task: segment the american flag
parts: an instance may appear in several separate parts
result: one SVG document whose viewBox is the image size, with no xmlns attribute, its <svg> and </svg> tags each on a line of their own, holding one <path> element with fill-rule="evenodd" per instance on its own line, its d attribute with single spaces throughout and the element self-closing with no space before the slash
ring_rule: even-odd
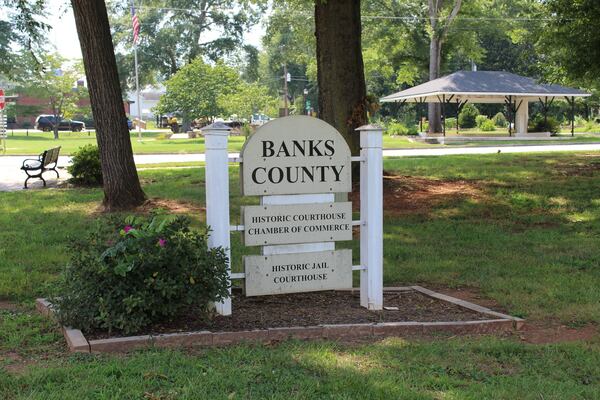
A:
<svg viewBox="0 0 600 400">
<path fill-rule="evenodd" d="M 133 33 L 133 44 L 137 44 L 138 39 L 139 35 L 140 25 L 138 17 L 136 14 L 134 7 L 132 5 L 131 10 L 132 19 Z"/>
</svg>

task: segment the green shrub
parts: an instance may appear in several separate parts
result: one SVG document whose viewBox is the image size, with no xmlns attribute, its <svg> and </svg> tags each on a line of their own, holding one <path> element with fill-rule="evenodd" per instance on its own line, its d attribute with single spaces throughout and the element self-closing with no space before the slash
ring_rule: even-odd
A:
<svg viewBox="0 0 600 400">
<path fill-rule="evenodd" d="M 543 115 L 539 114 L 529 123 L 528 130 L 530 132 L 549 132 L 554 135 L 554 134 L 558 133 L 560 129 L 560 125 L 557 119 L 551 116 L 548 116 L 546 122 Z"/>
<path fill-rule="evenodd" d="M 387 130 L 388 135 L 393 136 L 404 135 L 408 135 L 409 133 L 409 129 L 403 124 L 399 122 L 395 121 L 392 120 L 388 125 Z"/>
<path fill-rule="evenodd" d="M 600 130 L 596 126 L 594 122 L 595 121 L 590 120 L 589 122 L 588 120 L 583 129 L 584 129 L 585 132 L 590 132 L 596 130 Z"/>
<path fill-rule="evenodd" d="M 445 125 L 446 129 L 452 129 L 456 128 L 457 120 L 456 118 L 446 118 L 445 121 Z"/>
<path fill-rule="evenodd" d="M 493 121 L 489 119 L 486 118 L 481 124 L 479 127 L 481 130 L 485 132 L 490 131 L 495 131 L 496 129 L 496 127 Z"/>
<path fill-rule="evenodd" d="M 492 119 L 493 123 L 498 127 L 502 127 L 503 128 L 508 126 L 508 122 L 506 118 L 502 112 L 498 112 Z"/>
<path fill-rule="evenodd" d="M 479 110 L 472 104 L 466 104 L 463 108 L 459 115 L 458 120 L 460 127 L 465 128 L 472 128 L 476 126 L 476 118 L 479 114 Z"/>
<path fill-rule="evenodd" d="M 51 300 L 56 305 L 58 318 L 61 323 L 88 331 L 99 329 L 122 332 L 126 334 L 136 332 L 154 323 L 161 323 L 180 316 L 183 311 L 194 305 L 194 313 L 208 313 L 209 302 L 222 300 L 228 293 L 226 252 L 221 248 L 208 249 L 207 244 L 208 234 L 206 228 L 200 232 L 190 231 L 190 220 L 186 217 L 170 217 L 153 215 L 149 217 L 130 217 L 125 220 L 115 217 L 98 221 L 97 227 L 82 239 L 78 237 L 72 239 L 69 246 L 70 262 L 61 275 L 56 287 L 56 297 Z"/>
<path fill-rule="evenodd" d="M 173 133 L 160 133 L 154 138 L 157 140 L 166 140 L 170 139 Z"/>
<path fill-rule="evenodd" d="M 486 115 L 479 115 L 475 117 L 476 125 L 479 128 L 481 128 L 482 124 L 489 119 L 488 118 Z"/>
<path fill-rule="evenodd" d="M 585 126 L 587 123 L 586 119 L 579 115 L 576 115 L 574 121 L 575 126 L 580 127 Z"/>
<path fill-rule="evenodd" d="M 72 176 L 69 181 L 74 184 L 79 185 L 86 185 L 90 186 L 97 185 L 102 185 L 103 181 L 99 150 L 97 146 L 89 144 L 79 148 L 72 156 L 71 163 L 67 168 L 67 170 Z"/>
<path fill-rule="evenodd" d="M 245 123 L 241 126 L 240 130 L 241 132 L 244 136 L 246 140 L 252 135 L 253 131 L 252 127 L 251 126 L 249 123 Z"/>
</svg>

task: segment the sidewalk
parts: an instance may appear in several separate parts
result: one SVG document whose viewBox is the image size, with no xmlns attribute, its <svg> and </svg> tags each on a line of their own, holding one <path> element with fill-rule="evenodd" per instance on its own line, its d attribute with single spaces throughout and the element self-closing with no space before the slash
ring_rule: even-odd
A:
<svg viewBox="0 0 600 400">
<path fill-rule="evenodd" d="M 400 149 L 387 149 L 383 150 L 384 157 L 436 156 L 474 154 L 517 153 L 544 152 L 587 151 L 600 151 L 600 143 L 593 144 L 567 144 L 545 145 L 507 145 L 472 147 Z M 26 175 L 20 168 L 24 159 L 32 156 L 0 156 L 0 191 L 8 191 L 22 189 Z M 202 162 L 206 160 L 204 154 L 142 154 L 133 156 L 136 164 L 154 164 L 180 162 Z M 69 178 L 65 168 L 70 161 L 70 156 L 60 156 L 58 164 L 60 168 L 61 180 Z M 42 181 L 31 179 L 31 188 L 42 187 Z M 48 182 L 50 186 L 56 186 L 56 180 L 50 171 Z M 239 157 L 239 153 L 230 153 L 230 157 Z"/>
</svg>

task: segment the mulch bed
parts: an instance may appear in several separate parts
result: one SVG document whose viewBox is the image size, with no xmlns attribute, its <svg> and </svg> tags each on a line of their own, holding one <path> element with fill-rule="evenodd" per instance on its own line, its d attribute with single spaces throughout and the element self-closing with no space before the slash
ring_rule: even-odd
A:
<svg viewBox="0 0 600 400">
<path fill-rule="evenodd" d="M 190 308 L 183 316 L 165 324 L 154 325 L 144 330 L 143 334 L 159 334 L 208 330 L 214 332 L 226 332 L 284 327 L 305 326 L 313 326 L 323 324 L 340 324 L 396 322 L 477 321 L 495 318 L 488 315 L 476 312 L 451 303 L 435 299 L 414 291 L 388 292 L 384 294 L 384 307 L 398 307 L 398 310 L 370 311 L 360 306 L 359 292 L 326 291 L 320 292 L 291 294 L 272 296 L 246 297 L 240 293 L 234 292 L 232 296 L 233 315 L 228 317 L 216 315 L 211 321 L 200 318 L 201 313 Z M 84 332 L 88 340 L 109 338 L 108 332 Z M 122 336 L 114 332 L 111 337 Z"/>
</svg>

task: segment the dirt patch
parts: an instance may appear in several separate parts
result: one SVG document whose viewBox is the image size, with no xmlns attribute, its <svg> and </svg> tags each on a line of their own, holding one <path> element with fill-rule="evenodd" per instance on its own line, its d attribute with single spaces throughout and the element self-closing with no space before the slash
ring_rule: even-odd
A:
<svg viewBox="0 0 600 400">
<path fill-rule="evenodd" d="M 156 198 L 153 198 L 146 201 L 142 206 L 138 207 L 136 211 L 143 213 L 148 213 L 154 210 L 158 209 L 162 209 L 166 210 L 171 213 L 180 214 L 193 214 L 204 213 L 206 209 L 205 208 L 193 203 L 176 200 Z"/>
<path fill-rule="evenodd" d="M 234 313 L 230 317 L 216 316 L 211 320 L 198 319 L 199 313 L 192 309 L 188 310 L 184 315 L 168 323 L 153 326 L 145 330 L 142 334 L 152 334 L 209 330 L 214 332 L 262 329 L 277 327 L 312 326 L 322 324 L 337 324 L 391 322 L 404 322 L 408 321 L 421 322 L 483 320 L 494 318 L 450 303 L 434 299 L 414 291 L 390 292 L 384 294 L 384 307 L 398 307 L 398 310 L 370 311 L 360 306 L 359 293 L 326 291 L 325 292 L 302 293 L 271 296 L 246 297 L 240 293 L 234 293 L 232 298 Z M 84 332 L 88 339 L 108 338 L 107 332 Z"/>
<path fill-rule="evenodd" d="M 564 163 L 560 163 L 553 166 L 551 170 L 553 174 L 566 177 L 578 176 L 582 176 L 589 177 L 594 176 L 600 173 L 600 161 L 596 160 L 584 160 L 581 162 L 576 162 L 576 161 Z M 588 155 L 588 159 L 593 156 Z"/>
<path fill-rule="evenodd" d="M 205 212 L 205 207 L 189 202 L 169 199 L 153 198 L 147 200 L 140 206 L 136 208 L 134 212 L 141 214 L 147 214 L 153 211 L 160 209 L 164 210 L 170 213 L 179 214 L 199 214 Z M 97 216 L 104 214 L 107 212 L 102 205 L 100 205 L 90 214 Z"/>
<path fill-rule="evenodd" d="M 442 203 L 467 198 L 480 199 L 486 196 L 478 183 L 465 180 L 442 180 L 411 176 L 394 175 L 384 170 L 383 185 L 384 198 L 383 200 L 384 214 L 389 215 L 422 214 L 427 213 L 436 206 Z M 360 199 L 359 186 L 355 185 L 354 189 L 350 196 L 355 211 L 360 211 Z"/>
<path fill-rule="evenodd" d="M 0 355 L 0 363 L 7 372 L 13 374 L 19 374 L 23 373 L 28 366 L 34 364 L 34 362 L 30 360 L 26 360 L 17 353 L 12 351 L 5 353 Z"/>
<path fill-rule="evenodd" d="M 520 340 L 527 343 L 536 344 L 545 344 L 567 342 L 581 340 L 590 340 L 599 333 L 598 328 L 592 325 L 581 328 L 571 328 L 554 321 L 526 321 L 522 329 L 516 333 Z M 439 288 L 433 287 L 432 290 L 454 297 L 474 303 L 500 312 L 509 313 L 505 309 L 494 300 L 487 298 L 480 293 L 478 289 L 469 287 L 457 288 Z"/>
<path fill-rule="evenodd" d="M 15 303 L 7 301 L 0 300 L 0 310 L 13 311 L 18 311 L 19 309 L 18 305 Z"/>
<path fill-rule="evenodd" d="M 598 335 L 598 328 L 592 325 L 581 328 L 571 328 L 564 325 L 552 326 L 540 326 L 536 324 L 532 324 L 526 323 L 522 329 L 517 334 L 522 341 L 533 344 L 548 344 L 564 342 L 592 340 L 591 339 Z"/>
</svg>

